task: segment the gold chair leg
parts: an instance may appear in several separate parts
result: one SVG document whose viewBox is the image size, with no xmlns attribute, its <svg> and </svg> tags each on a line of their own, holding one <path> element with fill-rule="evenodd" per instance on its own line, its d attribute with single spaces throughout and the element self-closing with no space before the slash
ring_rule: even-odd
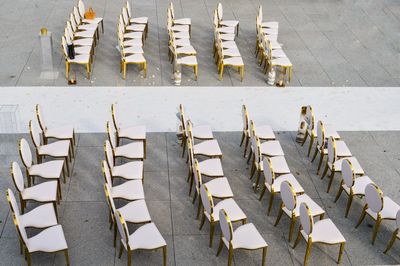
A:
<svg viewBox="0 0 400 266">
<path fill-rule="evenodd" d="M 244 66 L 241 66 L 240 71 L 241 69 L 241 82 L 243 82 L 244 78 Z"/>
<path fill-rule="evenodd" d="M 69 64 L 67 60 L 66 62 L 66 78 L 68 81 L 69 77 Z"/>
<path fill-rule="evenodd" d="M 144 78 L 148 77 L 147 76 L 147 62 L 145 62 L 143 66 L 144 70 Z"/>
<path fill-rule="evenodd" d="M 201 224 L 200 222 L 199 230 L 202 230 L 202 228 L 205 222 L 205 215 L 203 211 L 202 215 Z"/>
<path fill-rule="evenodd" d="M 351 192 L 348 199 L 348 202 L 346 207 L 345 218 L 349 217 L 348 216 L 349 210 L 350 210 L 353 198 L 353 194 Z"/>
<path fill-rule="evenodd" d="M 231 266 L 232 265 L 233 253 L 233 248 L 231 247 L 229 247 L 228 256 L 228 266 Z"/>
<path fill-rule="evenodd" d="M 340 184 L 340 186 L 335 198 L 334 202 L 336 203 L 340 197 L 344 189 L 343 188 L 343 179 Z"/>
<path fill-rule="evenodd" d="M 288 241 L 290 242 L 292 238 L 294 228 L 296 220 L 295 216 L 292 214 L 290 226 L 289 235 Z"/>
<path fill-rule="evenodd" d="M 330 179 L 329 182 L 327 190 L 327 193 L 331 192 L 330 191 L 331 185 L 332 185 L 335 173 L 335 169 L 333 167 L 331 170 L 331 174 L 329 178 Z"/>
<path fill-rule="evenodd" d="M 305 143 L 307 139 L 308 135 L 308 131 L 306 129 L 305 135 L 301 144 L 302 147 Z"/>
<path fill-rule="evenodd" d="M 126 71 L 127 65 L 124 61 L 123 63 L 123 79 L 126 80 Z"/>
<path fill-rule="evenodd" d="M 276 194 L 272 191 L 271 190 L 270 196 L 268 210 L 267 214 L 269 217 L 272 207 L 274 198 L 274 194 Z"/>
<path fill-rule="evenodd" d="M 223 242 L 222 237 L 223 237 L 221 233 L 220 240 L 220 241 L 218 249 L 216 256 L 220 256 L 219 255 L 222 250 L 223 246 Z"/>
<path fill-rule="evenodd" d="M 341 260 L 345 245 L 345 243 L 341 243 L 340 246 L 339 254 L 338 257 L 337 264 L 340 264 Z"/>
<path fill-rule="evenodd" d="M 195 79 L 197 82 L 198 76 L 198 65 L 196 65 L 194 67 Z"/>
<path fill-rule="evenodd" d="M 283 202 L 281 202 L 279 212 L 277 216 L 277 218 L 275 222 L 274 226 L 277 226 L 281 218 L 283 213 L 283 208 L 282 210 L 283 206 Z"/>
<path fill-rule="evenodd" d="M 250 139 L 247 135 L 246 138 L 245 143 L 244 154 L 243 156 L 245 159 L 246 155 L 249 142 L 249 138 Z"/>
<path fill-rule="evenodd" d="M 265 266 L 266 260 L 267 251 L 267 247 L 265 247 L 263 248 L 262 257 L 262 266 Z"/>
<path fill-rule="evenodd" d="M 212 247 L 213 243 L 213 239 L 215 228 L 215 224 L 212 222 L 210 222 L 210 234 L 209 238 L 210 236 L 209 243 L 209 247 Z"/>
<path fill-rule="evenodd" d="M 256 192 L 259 184 L 259 180 L 261 175 L 261 170 L 259 169 L 257 169 L 257 174 L 254 188 L 254 192 Z"/>
<path fill-rule="evenodd" d="M 69 255 L 68 250 L 64 250 L 64 253 L 66 261 L 66 265 L 69 266 L 70 264 Z"/>
<path fill-rule="evenodd" d="M 167 246 L 164 246 L 163 249 L 163 265 L 166 266 L 167 264 Z"/>
<path fill-rule="evenodd" d="M 322 154 L 321 152 L 320 156 L 321 154 L 320 159 L 317 170 L 317 176 L 319 173 L 319 171 L 321 167 L 324 156 L 323 152 Z"/>
<path fill-rule="evenodd" d="M 300 225 L 298 232 L 295 242 L 292 248 L 295 249 L 299 242 L 301 237 L 301 227 Z"/>
<path fill-rule="evenodd" d="M 324 178 L 326 175 L 328 171 L 329 168 L 328 161 L 325 166 L 324 170 L 321 176 L 321 180 L 324 179 Z"/>
<path fill-rule="evenodd" d="M 311 152 L 312 146 L 315 138 L 312 133 L 311 137 L 308 151 L 307 156 L 309 157 Z"/>
<path fill-rule="evenodd" d="M 395 242 L 395 241 L 397 237 L 397 235 L 399 231 L 399 229 L 396 229 L 393 233 L 393 234 L 390 241 L 389 242 L 384 252 L 386 255 L 387 253 L 392 247 Z"/>
<path fill-rule="evenodd" d="M 126 265 L 131 266 L 132 260 L 132 251 L 130 250 L 128 250 L 127 254 L 128 260 L 128 264 Z"/>
<path fill-rule="evenodd" d="M 220 80 L 222 80 L 222 78 L 224 70 L 224 66 L 225 65 L 221 64 L 220 71 Z"/>
<path fill-rule="evenodd" d="M 374 227 L 372 239 L 372 244 L 374 245 L 376 239 L 380 226 L 382 220 L 379 214 L 378 215 L 378 216 Z"/>
<path fill-rule="evenodd" d="M 302 265 L 306 266 L 307 265 L 311 250 L 312 246 L 312 244 L 311 240 L 308 240 L 307 242 L 306 255 L 305 253 L 304 264 Z"/>
<path fill-rule="evenodd" d="M 364 219 L 366 215 L 366 211 L 368 207 L 368 206 L 366 203 L 365 206 L 364 206 L 361 214 L 359 218 L 358 222 L 355 227 L 356 228 L 361 224 Z"/>
<path fill-rule="evenodd" d="M 118 258 L 121 258 L 123 250 L 123 245 L 121 241 L 120 243 L 120 247 L 119 251 Z"/>
<path fill-rule="evenodd" d="M 240 143 L 240 147 L 241 147 L 244 141 L 245 137 L 245 133 L 243 131 L 242 133 L 241 142 Z"/>
</svg>

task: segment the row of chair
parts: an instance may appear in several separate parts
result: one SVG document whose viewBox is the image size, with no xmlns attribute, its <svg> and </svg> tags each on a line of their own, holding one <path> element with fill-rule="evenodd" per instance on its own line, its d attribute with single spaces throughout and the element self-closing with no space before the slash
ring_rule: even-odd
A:
<svg viewBox="0 0 400 266">
<path fill-rule="evenodd" d="M 145 39 L 147 38 L 148 26 L 148 17 L 132 18 L 131 15 L 131 10 L 129 1 L 127 1 L 122 9 L 121 13 L 118 18 L 117 34 L 118 38 L 119 48 L 121 57 L 120 64 L 120 72 L 123 72 L 123 79 L 126 79 L 126 73 L 127 65 L 132 64 L 138 65 L 143 68 L 145 78 L 147 75 L 147 62 L 144 56 L 144 52 L 143 48 Z"/>
<path fill-rule="evenodd" d="M 309 136 L 310 142 L 308 150 L 308 156 L 310 156 L 313 144 L 315 142 L 315 149 L 312 161 L 314 161 L 317 155 L 320 154 L 320 160 L 318 164 L 317 175 L 325 157 L 327 157 L 325 167 L 321 179 L 322 179 L 330 172 L 327 192 L 329 193 L 336 172 L 341 174 L 340 186 L 336 195 L 335 202 L 339 199 L 343 191 L 348 195 L 348 200 L 345 215 L 347 218 L 354 197 L 365 197 L 365 204 L 357 224 L 356 228 L 361 224 L 367 213 L 375 222 L 372 238 L 372 243 L 374 245 L 382 220 L 397 220 L 397 227 L 385 251 L 385 253 L 391 248 L 396 238 L 399 238 L 399 229 L 400 205 L 395 202 L 387 196 L 385 196 L 380 188 L 365 173 L 358 160 L 354 157 L 345 143 L 336 131 L 325 127 L 322 121 L 318 121 L 316 131 L 315 128 L 315 119 L 313 110 L 311 106 L 306 106 L 304 121 L 306 128 L 304 137 L 302 143 L 303 146 Z"/>
<path fill-rule="evenodd" d="M 291 82 L 292 72 L 292 64 L 286 54 L 277 40 L 278 40 L 279 23 L 274 21 L 263 22 L 263 16 L 262 7 L 260 4 L 258 14 L 256 18 L 256 48 L 255 52 L 258 62 L 261 68 L 264 63 L 263 71 L 265 75 L 266 74 L 271 71 L 272 68 L 280 68 L 285 77 L 288 71 L 288 81 Z"/>
<path fill-rule="evenodd" d="M 249 160 L 252 156 L 252 164 L 250 178 L 251 179 L 257 171 L 256 180 L 254 186 L 254 191 L 257 191 L 261 172 L 264 176 L 264 182 L 261 194 L 259 200 L 261 201 L 267 189 L 270 193 L 269 204 L 267 214 L 269 215 L 273 205 L 274 195 L 280 194 L 282 200 L 276 222 L 275 227 L 279 222 L 284 212 L 291 220 L 289 234 L 289 243 L 291 240 L 296 220 L 299 216 L 301 224 L 293 249 L 299 242 L 301 235 L 307 243 L 307 248 L 304 260 L 304 265 L 307 264 L 311 248 L 313 243 L 340 244 L 340 250 L 338 258 L 338 263 L 340 263 L 346 241 L 341 233 L 330 219 L 324 219 L 325 211 L 305 193 L 304 189 L 296 178 L 292 173 L 286 161 L 283 150 L 272 129 L 269 125 L 264 125 L 256 127 L 253 120 L 249 119 L 248 110 L 244 104 L 242 108 L 243 122 L 243 130 L 241 146 L 246 138 L 245 150 L 250 139 L 250 145 Z M 314 222 L 314 217 L 319 217 L 319 221 Z M 325 234 L 326 231 L 330 231 L 330 234 Z M 263 140 L 262 144 L 260 140 Z"/>
<path fill-rule="evenodd" d="M 19 195 L 20 209 L 12 189 L 7 189 L 7 197 L 11 210 L 18 235 L 20 244 L 20 252 L 23 252 L 29 266 L 32 262 L 31 254 L 35 252 L 48 252 L 52 253 L 61 251 L 65 254 L 67 266 L 69 262 L 68 248 L 62 227 L 59 223 L 57 206 L 62 198 L 61 191 L 61 175 L 64 175 L 64 184 L 66 181 L 66 176 L 70 175 L 69 164 L 74 157 L 75 136 L 73 127 L 68 126 L 53 128 L 47 128 L 39 105 L 36 105 L 36 115 L 37 121 L 41 129 L 41 136 L 32 121 L 29 121 L 29 130 L 33 145 L 36 150 L 36 164 L 34 161 L 31 149 L 27 140 L 23 138 L 19 140 L 19 153 L 23 164 L 25 168 L 27 183 L 24 179 L 24 176 L 18 163 L 12 161 L 10 171 L 15 187 Z M 28 237 L 27 228 L 38 228 L 43 230 L 33 236 Z M 25 209 L 27 209 L 27 202 L 34 202 L 42 204 L 37 207 L 25 213 Z M 35 179 L 37 177 L 47 181 L 35 184 Z M 49 157 L 53 159 L 44 161 L 45 157 Z M 55 139 L 55 141 L 48 142 L 50 139 Z"/>
<path fill-rule="evenodd" d="M 244 63 L 234 38 L 238 35 L 239 29 L 239 22 L 235 20 L 222 20 L 223 10 L 222 5 L 220 2 L 217 7 L 214 11 L 213 21 L 214 27 L 214 43 L 213 48 L 215 61 L 217 65 L 218 72 L 220 76 L 220 80 L 222 80 L 224 69 L 227 66 L 237 68 L 238 72 L 240 73 L 241 81 L 243 81 L 244 75 Z"/>
<path fill-rule="evenodd" d="M 197 219 L 203 208 L 202 217 L 199 230 L 202 230 L 206 217 L 210 224 L 210 229 L 209 246 L 212 247 L 215 226 L 218 222 L 222 231 L 217 256 L 218 256 L 225 245 L 228 250 L 228 265 L 232 265 L 233 252 L 236 249 L 257 250 L 262 249 L 262 265 L 265 265 L 267 249 L 268 245 L 252 223 L 247 223 L 247 217 L 235 201 L 228 179 L 224 175 L 221 161 L 222 157 L 222 153 L 217 140 L 214 137 L 210 127 L 206 125 L 200 126 L 194 126 L 190 120 L 186 120 L 183 107 L 184 106 L 180 105 L 180 114 L 182 130 L 185 132 L 181 142 L 184 146 L 183 140 L 187 142 L 187 150 L 189 166 L 188 182 L 190 181 L 189 197 L 191 194 L 193 183 L 195 188 L 193 199 L 193 204 L 198 197 Z M 232 223 L 243 223 L 234 230 Z M 202 179 L 207 176 L 210 180 L 206 182 Z M 200 162 L 198 161 L 202 156 L 207 158 Z"/>
</svg>

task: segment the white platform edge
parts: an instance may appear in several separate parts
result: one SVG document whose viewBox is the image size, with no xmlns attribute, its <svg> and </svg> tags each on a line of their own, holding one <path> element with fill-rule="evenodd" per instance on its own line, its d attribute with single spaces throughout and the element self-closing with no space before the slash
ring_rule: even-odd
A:
<svg viewBox="0 0 400 266">
<path fill-rule="evenodd" d="M 185 105 L 187 115 L 197 124 L 209 123 L 215 131 L 240 131 L 242 126 L 241 107 L 243 103 L 247 104 L 251 118 L 258 124 L 270 124 L 275 130 L 284 131 L 293 131 L 297 129 L 300 107 L 309 104 L 313 106 L 317 120 L 322 119 L 325 123 L 338 130 L 400 130 L 400 87 L 288 87 L 284 88 L 268 87 L 74 87 L 0 87 L 0 104 L 19 104 L 19 128 L 21 132 L 28 132 L 28 120 L 34 119 L 34 107 L 36 103 L 41 104 L 47 125 L 52 126 L 68 124 L 74 125 L 77 132 L 105 132 L 105 122 L 111 119 L 110 108 L 110 103 L 117 103 L 119 119 L 125 125 L 145 124 L 148 132 L 169 132 L 177 130 L 178 122 L 176 114 L 180 103 Z"/>
</svg>

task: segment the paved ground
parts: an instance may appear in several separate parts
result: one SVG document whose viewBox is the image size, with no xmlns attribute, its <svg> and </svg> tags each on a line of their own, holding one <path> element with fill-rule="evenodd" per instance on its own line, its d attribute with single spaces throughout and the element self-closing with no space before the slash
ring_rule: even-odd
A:
<svg viewBox="0 0 400 266">
<path fill-rule="evenodd" d="M 183 0 L 174 2 L 177 17 L 192 17 L 193 35 L 192 43 L 198 52 L 199 68 L 199 78 L 197 82 L 193 80 L 193 74 L 189 71 L 183 71 L 183 85 L 217 86 L 265 86 L 265 79 L 256 64 L 254 57 L 255 20 L 258 4 L 264 5 L 264 19 L 279 21 L 279 41 L 284 44 L 284 49 L 294 66 L 293 86 L 400 86 L 400 47 L 400 5 L 397 0 L 375 1 L 364 0 L 352 1 L 304 0 L 258 0 L 222 1 L 226 19 L 238 19 L 240 23 L 240 32 L 238 44 L 246 66 L 244 83 L 240 83 L 238 74 L 234 71 L 228 71 L 224 76 L 224 81 L 219 81 L 216 69 L 212 59 L 212 12 L 218 2 L 217 0 Z M 75 1 L 61 0 L 50 1 L 46 0 L 3 0 L 0 4 L 0 86 L 23 86 L 46 85 L 65 86 L 64 67 L 60 46 L 60 41 L 66 21 Z M 84 79 L 82 68 L 76 68 L 78 72 L 78 86 L 96 86 L 171 85 L 172 66 L 167 62 L 166 10 L 169 1 L 162 0 L 146 1 L 132 0 L 135 16 L 148 16 L 150 30 L 145 49 L 149 70 L 147 79 L 143 79 L 136 69 L 128 69 L 128 81 L 123 81 L 119 72 L 119 56 L 114 47 L 117 43 L 116 30 L 116 21 L 123 4 L 123 0 L 86 0 L 86 4 L 93 6 L 98 15 L 105 18 L 105 34 L 101 36 L 100 45 L 97 47 L 92 81 Z M 40 80 L 40 48 L 38 44 L 37 35 L 43 25 L 54 33 L 55 66 L 60 76 L 55 80 Z"/>
<path fill-rule="evenodd" d="M 187 195 L 188 189 L 185 179 L 187 174 L 187 167 L 180 155 L 180 149 L 177 139 L 173 133 L 149 133 L 148 138 L 148 158 L 145 163 L 145 194 L 152 218 L 168 243 L 168 265 L 225 265 L 228 256 L 225 249 L 219 258 L 215 256 L 217 244 L 212 249 L 207 247 L 209 228 L 206 224 L 202 231 L 198 230 L 199 221 L 195 220 L 195 209 Z M 102 189 L 103 179 L 100 168 L 100 162 L 104 157 L 102 145 L 105 138 L 105 134 L 79 134 L 76 160 L 73 167 L 73 174 L 66 185 L 62 186 L 64 199 L 61 203 L 61 220 L 69 247 L 72 265 L 126 265 L 126 254 L 119 260 L 112 245 L 112 233 L 108 229 L 107 207 Z M 393 222 L 385 222 L 374 247 L 370 243 L 372 230 L 370 221 L 363 223 L 356 231 L 354 227 L 362 208 L 362 203 L 358 199 L 353 206 L 348 219 L 344 218 L 345 196 L 336 205 L 333 201 L 338 185 L 337 179 L 330 194 L 325 193 L 327 181 L 322 181 L 315 175 L 316 167 L 306 156 L 306 149 L 295 142 L 295 132 L 279 132 L 278 137 L 284 149 L 289 166 L 309 195 L 327 211 L 327 216 L 334 221 L 347 240 L 343 261 L 343 265 L 394 265 L 400 263 L 399 242 L 387 256 L 382 253 L 394 227 Z M 278 208 L 279 198 L 275 201 L 274 208 L 270 217 L 266 216 L 267 197 L 261 202 L 257 201 L 257 196 L 253 193 L 248 179 L 249 167 L 242 156 L 242 150 L 238 145 L 240 138 L 240 132 L 215 133 L 224 154 L 223 166 L 238 203 L 265 238 L 270 245 L 266 262 L 270 265 L 297 265 L 302 263 L 305 249 L 304 241 L 293 251 L 286 239 L 288 231 L 288 219 L 283 218 L 279 226 L 273 227 Z M 385 194 L 400 202 L 400 186 L 398 181 L 400 174 L 400 156 L 397 148 L 400 144 L 400 132 L 358 132 L 339 132 L 353 153 L 357 157 L 369 176 L 382 188 Z M 0 198 L 0 265 L 20 265 L 24 264 L 18 245 L 16 234 L 5 198 L 4 193 Z M 21 135 L 0 135 L 0 190 L 4 192 L 7 187 L 14 188 L 7 168 L 12 160 L 20 161 L 17 151 L 17 140 Z M 312 251 L 310 265 L 335 265 L 338 248 L 316 245 Z M 134 262 L 138 265 L 160 265 L 162 257 L 160 253 L 140 252 L 134 254 Z M 260 265 L 260 253 L 237 252 L 234 258 L 235 265 Z M 64 265 L 64 258 L 60 255 L 50 255 L 36 254 L 32 257 L 35 265 Z"/>
</svg>

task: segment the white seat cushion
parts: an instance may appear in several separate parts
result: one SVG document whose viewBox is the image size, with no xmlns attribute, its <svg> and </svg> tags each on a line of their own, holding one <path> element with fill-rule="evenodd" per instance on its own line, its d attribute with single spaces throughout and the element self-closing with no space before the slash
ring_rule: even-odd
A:
<svg viewBox="0 0 400 266">
<path fill-rule="evenodd" d="M 40 202 L 47 202 L 56 201 L 57 195 L 57 181 L 47 181 L 49 182 L 44 182 L 24 189 L 21 193 L 22 198 L 25 200 L 34 200 Z"/>
<path fill-rule="evenodd" d="M 196 139 L 209 139 L 209 140 L 214 138 L 213 135 L 211 127 L 208 125 L 197 125 L 199 126 L 194 126 L 192 129 L 193 137 Z"/>
<path fill-rule="evenodd" d="M 144 192 L 143 185 L 141 180 L 132 180 L 124 183 L 120 185 L 114 186 L 112 188 L 112 194 L 113 198 L 119 198 L 129 200 L 133 200 L 144 199 Z"/>
<path fill-rule="evenodd" d="M 91 38 L 85 38 L 81 39 L 77 39 L 72 41 L 72 43 L 76 46 L 90 46 L 90 48 L 93 44 L 93 39 Z"/>
<path fill-rule="evenodd" d="M 175 24 L 182 25 L 191 25 L 191 19 L 189 18 L 182 18 L 178 19 L 174 19 L 173 23 Z"/>
<path fill-rule="evenodd" d="M 144 199 L 139 199 L 141 200 L 136 200 L 128 203 L 124 206 L 118 209 L 118 210 L 124 218 L 127 223 L 143 223 L 152 221 L 146 204 L 146 203 Z"/>
<path fill-rule="evenodd" d="M 103 18 L 99 17 L 97 17 L 93 19 L 83 19 L 82 22 L 85 23 L 93 24 L 97 24 L 101 22 L 102 22 Z"/>
<path fill-rule="evenodd" d="M 220 177 L 224 176 L 223 170 L 222 166 L 221 161 L 219 158 L 215 158 L 213 159 L 209 159 L 199 162 L 198 166 L 199 168 L 200 173 L 203 175 L 213 177 Z"/>
<path fill-rule="evenodd" d="M 274 156 L 276 157 L 271 157 L 269 158 L 273 167 L 274 172 L 277 174 L 287 174 L 291 172 L 284 156 Z M 261 165 L 263 165 L 262 163 Z"/>
<path fill-rule="evenodd" d="M 176 49 L 176 53 L 179 54 L 196 54 L 196 51 L 193 46 L 182 46 L 184 47 L 179 47 Z"/>
<path fill-rule="evenodd" d="M 141 141 L 137 141 L 121 146 L 117 147 L 114 149 L 114 153 L 116 157 L 123 157 L 131 159 L 143 159 L 144 157 L 144 151 L 143 142 Z"/>
<path fill-rule="evenodd" d="M 278 49 L 282 49 L 281 45 L 275 40 L 270 40 L 271 47 L 273 50 Z"/>
<path fill-rule="evenodd" d="M 234 41 L 236 36 L 234 33 L 223 33 L 219 35 L 219 38 L 223 41 Z"/>
<path fill-rule="evenodd" d="M 238 49 L 237 45 L 235 41 L 223 41 L 222 44 L 222 48 L 225 49 L 233 48 Z"/>
<path fill-rule="evenodd" d="M 281 183 L 285 181 L 287 181 L 292 185 L 295 192 L 296 193 L 303 193 L 304 191 L 303 187 L 301 185 L 297 180 L 292 174 L 284 174 L 286 175 L 281 175 L 274 179 L 273 188 L 274 192 L 279 193 L 280 191 Z M 271 191 L 271 186 L 266 181 L 265 184 L 269 191 Z"/>
<path fill-rule="evenodd" d="M 177 64 L 190 65 L 198 65 L 196 56 L 186 56 L 184 57 L 178 58 L 177 60 Z"/>
<path fill-rule="evenodd" d="M 58 224 L 53 204 L 52 203 L 48 203 L 46 204 L 40 205 L 37 207 L 26 213 L 22 215 L 21 214 L 19 220 L 20 218 L 21 225 L 25 227 L 44 228 L 52 226 Z"/>
<path fill-rule="evenodd" d="M 231 244 L 232 242 L 233 249 L 259 249 L 268 246 L 266 242 L 258 231 L 252 223 L 248 223 L 239 227 L 233 232 L 232 239 Z M 229 245 L 223 237 L 224 243 Z"/>
<path fill-rule="evenodd" d="M 239 23 L 239 21 L 235 20 L 222 20 L 224 21 L 220 21 L 219 24 L 224 26 L 231 27 L 236 27 Z"/>
<path fill-rule="evenodd" d="M 329 128 L 330 127 L 324 126 L 325 132 L 325 134 L 324 135 L 327 140 L 328 138 L 332 137 L 336 140 L 340 139 L 340 136 L 337 131 L 334 130 Z"/>
<path fill-rule="evenodd" d="M 39 155 L 47 155 L 55 157 L 67 157 L 69 152 L 70 142 L 69 140 L 61 140 L 63 141 L 58 141 L 50 143 L 49 144 L 37 147 L 37 152 L 38 150 Z"/>
<path fill-rule="evenodd" d="M 262 156 L 263 155 L 265 155 L 269 157 L 278 156 L 284 156 L 284 153 L 279 141 L 273 140 L 269 141 L 268 141 L 261 143 L 260 148 Z"/>
<path fill-rule="evenodd" d="M 95 33 L 95 31 L 91 30 L 93 31 L 82 31 L 76 32 L 74 33 L 74 37 L 92 38 L 93 38 L 93 37 Z"/>
<path fill-rule="evenodd" d="M 148 17 L 134 17 L 136 18 L 131 18 L 130 21 L 131 23 L 142 24 L 147 24 L 148 22 Z"/>
<path fill-rule="evenodd" d="M 47 138 L 65 139 L 72 139 L 74 130 L 72 126 L 61 126 L 63 127 L 50 128 L 46 129 L 46 130 L 44 133 Z"/>
<path fill-rule="evenodd" d="M 118 132 L 118 136 L 121 138 L 126 138 L 134 140 L 145 140 L 146 138 L 146 127 L 141 125 L 137 126 L 135 126 L 123 127 L 119 128 Z"/>
<path fill-rule="evenodd" d="M 124 33 L 124 37 L 123 35 L 124 38 L 135 39 L 142 39 L 143 35 L 143 32 L 130 32 L 128 33 Z"/>
<path fill-rule="evenodd" d="M 206 185 L 208 190 L 212 197 L 221 198 L 229 198 L 233 197 L 233 193 L 226 177 L 220 177 L 212 180 L 204 184 Z"/>
<path fill-rule="evenodd" d="M 84 64 L 89 63 L 90 57 L 90 55 L 88 54 L 78 54 L 76 55 L 75 55 L 74 59 L 72 59 L 68 58 L 68 62 L 73 63 L 77 63 Z"/>
<path fill-rule="evenodd" d="M 344 141 L 337 140 L 335 141 L 336 147 L 336 155 L 339 157 L 351 157 L 352 155 L 349 149 L 345 143 Z"/>
<path fill-rule="evenodd" d="M 273 50 L 272 50 L 271 54 L 272 58 L 282 58 L 287 57 L 287 56 L 283 50 L 281 49 L 275 49 Z"/>
<path fill-rule="evenodd" d="M 232 57 L 236 57 L 241 56 L 239 51 L 238 48 L 227 48 L 229 49 L 225 49 L 224 48 L 223 53 L 224 58 L 225 56 Z"/>
<path fill-rule="evenodd" d="M 263 125 L 259 126 L 256 126 L 255 130 L 257 135 L 258 136 L 260 140 L 275 140 L 276 138 L 276 137 L 273 130 L 271 126 L 267 125 Z"/>
<path fill-rule="evenodd" d="M 279 27 L 279 22 L 272 21 L 270 22 L 262 22 L 261 25 L 263 28 L 274 28 L 278 29 Z"/>
<path fill-rule="evenodd" d="M 154 249 L 166 246 L 166 243 L 161 234 L 157 228 L 154 223 L 150 223 L 144 225 L 140 227 L 133 233 L 129 236 L 129 245 L 131 249 L 131 250 L 142 249 Z"/>
<path fill-rule="evenodd" d="M 129 39 L 131 40 L 127 40 L 123 42 L 123 46 L 125 47 L 126 46 L 143 46 L 142 40 L 140 39 Z"/>
<path fill-rule="evenodd" d="M 397 213 L 400 209 L 400 205 L 393 201 L 393 200 L 386 196 L 384 196 L 383 199 L 383 208 L 380 214 L 382 219 L 390 219 L 395 220 L 396 218 Z M 369 208 L 365 211 L 376 220 L 378 215 Z"/>
<path fill-rule="evenodd" d="M 280 58 L 272 59 L 272 63 L 273 65 L 284 66 L 292 66 L 292 64 L 288 58 L 287 57 L 284 57 Z"/>
<path fill-rule="evenodd" d="M 299 217 L 300 215 L 300 206 L 303 202 L 307 204 L 310 210 L 311 216 L 318 216 L 325 213 L 325 211 L 312 199 L 306 194 L 296 195 L 296 206 L 294 210 L 295 217 Z M 292 214 L 293 213 L 286 208 L 287 207 L 282 207 L 283 210 L 290 218 Z"/>
<path fill-rule="evenodd" d="M 76 54 L 90 54 L 92 50 L 92 47 L 90 46 L 76 46 L 78 47 L 74 47 L 74 50 Z"/>
<path fill-rule="evenodd" d="M 93 31 L 97 30 L 98 25 L 94 24 L 80 24 L 82 25 L 78 25 L 78 29 L 81 30 L 86 30 Z"/>
<path fill-rule="evenodd" d="M 222 156 L 222 152 L 217 141 L 218 140 L 206 140 L 202 142 L 195 145 L 194 144 L 193 150 L 194 148 L 194 154 L 197 155 L 216 156 Z"/>
<path fill-rule="evenodd" d="M 129 55 L 124 57 L 124 61 L 128 63 L 142 63 L 146 62 L 146 60 L 144 56 L 142 55 L 144 54 L 131 54 L 133 55 Z"/>
<path fill-rule="evenodd" d="M 365 189 L 368 184 L 373 183 L 373 182 L 369 177 L 364 175 L 365 176 L 362 176 L 355 178 L 353 188 L 352 186 L 353 192 L 353 194 L 358 195 L 365 195 Z M 350 189 L 344 182 L 343 187 L 343 189 L 348 193 L 346 194 L 350 194 Z"/>
<path fill-rule="evenodd" d="M 343 160 L 347 159 L 348 160 L 350 161 L 353 167 L 354 171 L 354 172 L 356 175 L 360 175 L 364 174 L 364 171 L 361 166 L 357 159 L 354 157 L 346 157 L 348 158 L 343 158 L 338 160 L 334 162 L 335 171 L 341 171 L 342 164 Z"/>
<path fill-rule="evenodd" d="M 174 38 L 177 39 L 190 39 L 190 35 L 189 32 L 177 32 L 175 33 L 174 34 Z"/>
<path fill-rule="evenodd" d="M 244 65 L 242 57 L 233 57 L 229 58 L 224 58 L 223 61 L 224 65 L 241 66 L 243 66 Z"/>
<path fill-rule="evenodd" d="M 55 179 L 56 178 L 60 178 L 61 174 L 64 164 L 64 160 L 54 160 L 52 161 L 44 162 L 44 163 L 32 165 L 28 170 L 30 176 L 39 176 L 45 178 Z"/>
<path fill-rule="evenodd" d="M 65 238 L 63 230 L 61 225 L 56 225 L 42 231 L 36 235 L 28 239 L 26 244 L 28 249 L 30 253 L 38 251 L 47 252 L 54 252 L 64 250 L 68 248 Z"/>
<path fill-rule="evenodd" d="M 236 32 L 235 27 L 219 27 L 215 29 L 217 32 L 222 33 L 234 34 Z"/>
<path fill-rule="evenodd" d="M 143 179 L 143 162 L 141 161 L 132 161 L 134 162 L 129 162 L 121 165 L 115 166 L 112 169 L 112 176 L 115 177 L 121 177 L 128 180 Z"/>
<path fill-rule="evenodd" d="M 183 32 L 188 32 L 189 30 L 189 26 L 187 25 L 175 25 L 171 27 L 172 31 Z"/>
<path fill-rule="evenodd" d="M 219 213 L 221 209 L 225 210 L 229 218 L 232 222 L 239 221 L 247 218 L 246 214 L 243 211 L 238 205 L 233 198 L 229 198 L 219 202 L 218 204 L 214 206 L 213 211 L 212 217 L 215 222 L 219 222 Z M 205 212 L 206 217 L 210 220 L 210 218 L 207 212 Z"/>
<path fill-rule="evenodd" d="M 132 31 L 143 32 L 145 29 L 146 25 L 142 24 L 134 24 L 126 26 L 126 30 Z"/>
<path fill-rule="evenodd" d="M 177 47 L 182 46 L 190 46 L 191 44 L 189 39 L 178 39 L 174 40 L 174 42 Z"/>
<path fill-rule="evenodd" d="M 123 52 L 124 50 L 124 54 L 143 54 L 144 52 L 142 47 L 140 46 L 127 46 L 129 47 L 124 47 Z"/>
<path fill-rule="evenodd" d="M 314 223 L 313 228 L 312 235 L 311 233 L 312 241 L 313 243 L 318 242 L 330 244 L 337 244 L 346 242 L 345 238 L 343 236 L 336 226 L 335 225 L 330 219 L 324 219 Z M 302 229 L 301 232 L 306 241 L 308 241 L 308 237 Z"/>
</svg>

